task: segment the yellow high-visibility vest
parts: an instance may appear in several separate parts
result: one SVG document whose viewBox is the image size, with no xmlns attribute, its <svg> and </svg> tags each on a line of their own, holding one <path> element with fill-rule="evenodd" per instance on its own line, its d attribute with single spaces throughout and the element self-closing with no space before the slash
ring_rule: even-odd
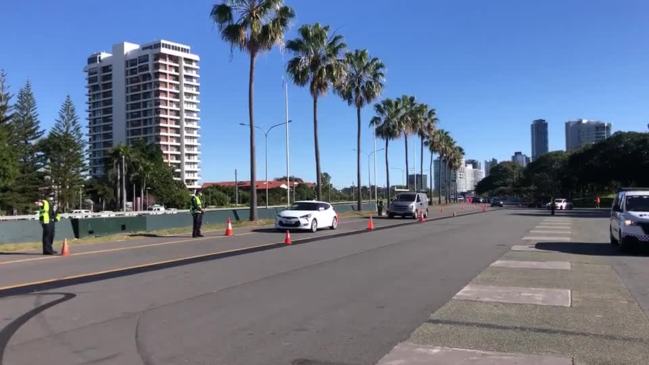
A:
<svg viewBox="0 0 649 365">
<path fill-rule="evenodd" d="M 50 206 L 48 200 L 44 199 L 42 201 L 42 205 L 39 210 L 39 220 L 44 224 L 49 224 L 50 222 Z"/>
</svg>

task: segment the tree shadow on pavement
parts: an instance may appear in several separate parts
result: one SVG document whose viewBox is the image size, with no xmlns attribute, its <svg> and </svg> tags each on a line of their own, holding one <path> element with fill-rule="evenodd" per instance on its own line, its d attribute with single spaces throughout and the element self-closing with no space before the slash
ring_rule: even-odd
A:
<svg viewBox="0 0 649 365">
<path fill-rule="evenodd" d="M 552 216 L 549 210 L 525 211 L 511 212 L 510 215 L 527 216 L 547 217 L 566 218 L 608 218 L 610 214 L 609 210 L 597 210 L 594 209 L 590 210 L 560 210 L 556 211 L 554 216 Z"/>
<path fill-rule="evenodd" d="M 585 242 L 538 242 L 535 246 L 537 249 L 575 254 L 601 256 L 649 256 L 649 250 L 645 247 L 638 247 L 625 252 L 618 247 L 613 246 L 607 242 L 603 243 Z"/>
</svg>

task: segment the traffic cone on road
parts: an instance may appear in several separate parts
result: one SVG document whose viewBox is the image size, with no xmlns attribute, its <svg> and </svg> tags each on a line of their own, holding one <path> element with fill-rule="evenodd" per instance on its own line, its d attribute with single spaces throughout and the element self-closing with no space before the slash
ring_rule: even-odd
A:
<svg viewBox="0 0 649 365">
<path fill-rule="evenodd" d="M 227 223 L 225 232 L 225 236 L 232 236 L 233 234 L 233 230 L 231 220 L 228 216 Z"/>
<path fill-rule="evenodd" d="M 482 212 L 486 212 L 487 208 L 486 209 L 486 204 L 483 204 L 482 207 Z"/>
<path fill-rule="evenodd" d="M 289 245 L 293 244 L 292 243 L 290 232 L 289 230 L 286 230 L 284 241 L 284 244 Z"/>
<path fill-rule="evenodd" d="M 64 239 L 61 250 L 61 256 L 70 256 L 70 252 L 69 247 L 67 240 L 68 239 Z"/>
<path fill-rule="evenodd" d="M 425 222 L 424 213 L 420 211 L 419 214 L 418 219 L 419 223 L 423 223 Z"/>
<path fill-rule="evenodd" d="M 370 231 L 374 230 L 374 225 L 373 220 L 371 215 L 369 218 L 369 219 L 367 227 L 367 230 Z"/>
</svg>

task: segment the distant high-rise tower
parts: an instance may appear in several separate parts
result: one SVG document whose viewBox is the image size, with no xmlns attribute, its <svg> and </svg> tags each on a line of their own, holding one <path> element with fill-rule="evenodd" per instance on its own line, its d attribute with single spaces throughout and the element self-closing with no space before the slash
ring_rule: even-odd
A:
<svg viewBox="0 0 649 365">
<path fill-rule="evenodd" d="M 485 160 L 484 165 L 484 177 L 489 176 L 491 168 L 492 168 L 498 164 L 498 161 L 494 158 L 490 159 L 492 160 Z"/>
<path fill-rule="evenodd" d="M 513 156 L 512 157 L 512 162 L 513 162 L 524 168 L 525 167 L 530 163 L 530 158 L 526 155 L 521 152 L 515 152 Z"/>
<path fill-rule="evenodd" d="M 105 175 L 105 165 L 111 149 L 121 144 L 130 144 L 139 140 L 159 146 L 162 152 L 163 160 L 173 168 L 175 179 L 183 181 L 188 188 L 199 188 L 200 171 L 199 146 L 199 56 L 190 53 L 190 46 L 162 40 L 142 45 L 123 43 L 114 45 L 111 53 L 99 52 L 91 55 L 84 70 L 87 74 L 89 135 L 89 171 L 91 176 Z"/>
<path fill-rule="evenodd" d="M 532 156 L 532 160 L 535 160 L 541 155 L 548 152 L 549 149 L 548 144 L 548 126 L 546 121 L 542 119 L 537 119 L 532 122 L 531 127 L 531 138 Z"/>
<path fill-rule="evenodd" d="M 573 151 L 585 146 L 598 142 L 610 137 L 612 127 L 611 123 L 607 123 L 599 121 L 590 121 L 583 119 L 565 122 L 566 151 Z"/>
</svg>

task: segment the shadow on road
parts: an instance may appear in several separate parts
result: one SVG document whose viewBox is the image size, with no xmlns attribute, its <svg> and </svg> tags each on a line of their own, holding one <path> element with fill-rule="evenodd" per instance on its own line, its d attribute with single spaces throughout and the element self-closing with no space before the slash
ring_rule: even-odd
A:
<svg viewBox="0 0 649 365">
<path fill-rule="evenodd" d="M 578 209 L 574 210 L 556 210 L 554 217 L 579 218 L 608 218 L 610 214 L 610 211 L 606 209 Z M 535 211 L 512 211 L 509 215 L 527 216 L 552 217 L 550 210 L 540 209 Z"/>
<path fill-rule="evenodd" d="M 8 251 L 6 252 L 0 252 L 0 256 L 3 255 L 18 255 L 35 256 L 39 256 L 43 254 L 36 252 L 20 252 L 12 251 Z"/>
<path fill-rule="evenodd" d="M 187 238 L 190 236 L 186 235 L 162 235 L 151 233 L 138 233 L 134 234 L 129 234 L 128 237 L 138 237 L 157 238 Z"/>
<path fill-rule="evenodd" d="M 640 247 L 627 251 L 623 251 L 618 247 L 613 246 L 607 242 L 603 243 L 583 242 L 539 242 L 534 246 L 538 249 L 575 254 L 601 256 L 635 256 L 640 255 L 645 256 L 649 255 L 649 249 L 646 247 Z"/>
</svg>

